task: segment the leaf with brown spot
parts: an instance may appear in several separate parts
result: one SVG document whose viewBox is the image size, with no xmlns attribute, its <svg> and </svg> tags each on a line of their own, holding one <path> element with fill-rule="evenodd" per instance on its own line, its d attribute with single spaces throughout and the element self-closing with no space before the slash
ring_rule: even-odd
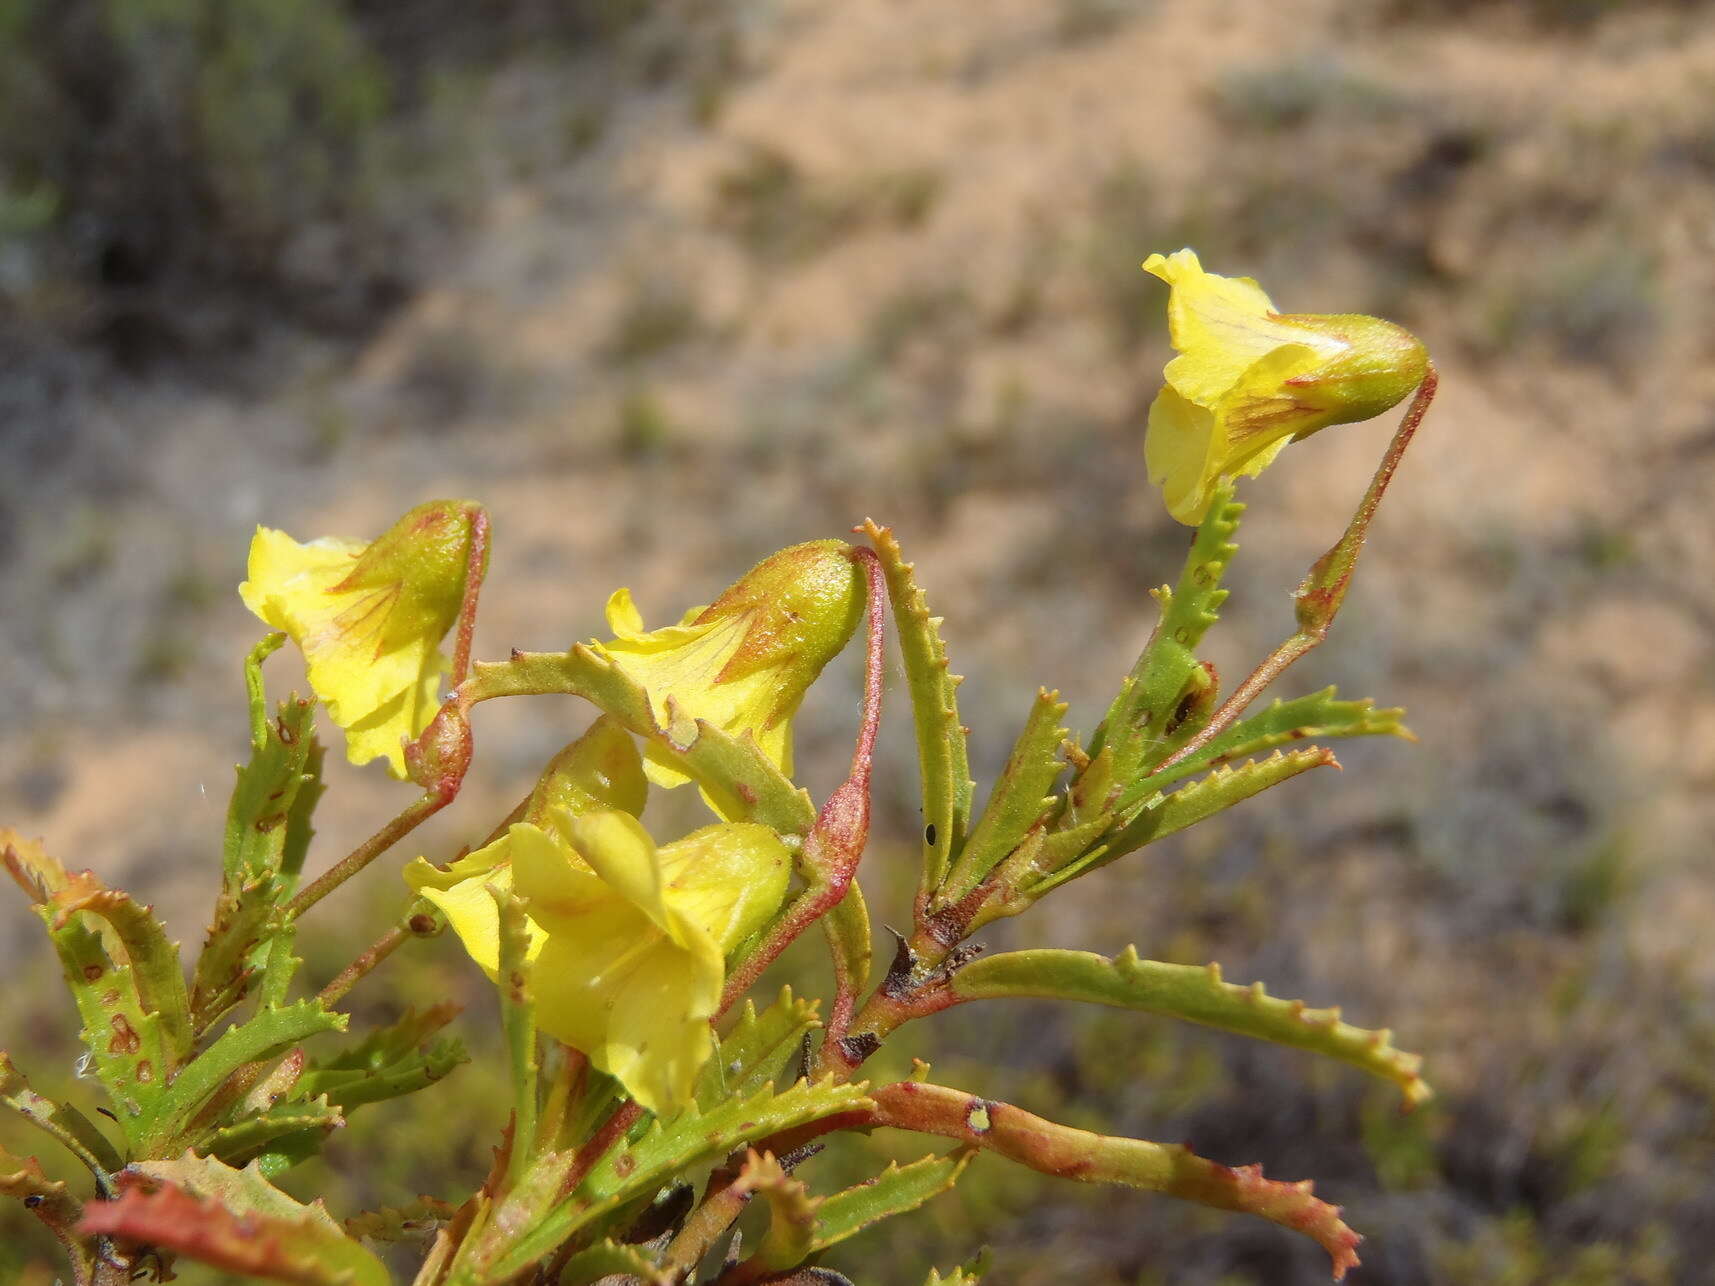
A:
<svg viewBox="0 0 1715 1286">
<path fill-rule="evenodd" d="M 319 1203 L 305 1207 L 267 1183 L 255 1169 L 234 1170 L 214 1160 L 187 1155 L 176 1161 L 139 1163 L 120 1176 L 122 1192 L 116 1201 L 87 1203 L 79 1230 L 85 1235 L 107 1235 L 138 1246 L 152 1246 L 223 1270 L 301 1286 L 389 1286 L 390 1278 L 382 1262 L 342 1230 Z"/>
</svg>

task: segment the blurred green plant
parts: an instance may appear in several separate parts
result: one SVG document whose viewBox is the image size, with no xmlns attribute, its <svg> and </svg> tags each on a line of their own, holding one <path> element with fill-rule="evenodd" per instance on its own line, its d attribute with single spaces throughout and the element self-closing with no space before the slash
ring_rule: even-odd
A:
<svg viewBox="0 0 1715 1286">
<path fill-rule="evenodd" d="M 940 1079 L 898 1036 L 903 1027 L 980 1000 L 1087 1005 L 1166 1017 L 1323 1056 L 1390 1083 L 1408 1109 L 1431 1096 L 1415 1055 L 1325 1009 L 1227 980 L 1218 964 L 1051 948 L 983 954 L 975 935 L 1099 869 L 1317 767 L 1335 766 L 1332 739 L 1407 735 L 1398 712 L 1324 690 L 1249 710 L 1267 687 L 1324 639 L 1343 603 L 1370 523 L 1437 384 L 1417 341 L 1376 318 L 1280 314 L 1253 281 L 1207 273 L 1188 249 L 1145 265 L 1172 283 L 1168 328 L 1178 352 L 1150 416 L 1147 460 L 1176 517 L 1196 530 L 1176 584 L 1158 589 L 1159 624 L 1090 737 L 1072 737 L 1057 693 L 1040 689 L 986 802 L 978 807 L 958 695 L 939 624 L 890 530 L 865 521 L 866 546 L 814 540 L 772 554 L 706 605 L 652 630 L 624 588 L 608 598 L 609 639 L 484 663 L 471 650 L 491 542 L 487 512 L 469 501 L 420 504 L 369 543 L 257 529 L 242 600 L 272 628 L 245 662 L 251 754 L 232 791 L 211 925 L 190 970 L 150 910 L 11 830 L 0 831 L 0 857 L 45 926 L 83 1030 L 79 1072 L 102 1089 L 101 1121 L 39 1089 L 0 1053 L 0 1103 L 80 1165 L 78 1192 L 32 1158 L 0 1151 L 0 1186 L 60 1242 L 77 1286 L 169 1278 L 176 1260 L 301 1286 L 383 1286 L 403 1263 L 419 1286 L 500 1286 L 504 1283 L 842 1283 L 849 1239 L 958 1185 L 979 1156 L 1065 1179 L 1155 1192 L 1272 1222 L 1321 1244 L 1338 1279 L 1356 1262 L 1357 1234 L 1304 1182 L 1282 1182 L 1175 1145 L 1106 1133 L 1091 1106 L 1044 1090 L 1058 1120 Z M 450 929 L 491 983 L 492 1034 L 462 1093 L 510 1109 L 490 1165 L 469 1191 L 334 1216 L 279 1186 L 359 1112 L 427 1091 L 470 1059 L 448 1000 L 401 1008 L 353 1003 L 353 990 L 409 944 Z M 1297 586 L 1294 631 L 1227 695 L 1201 648 L 1222 607 L 1242 511 L 1233 489 L 1293 440 L 1410 398 L 1406 415 L 1344 533 Z M 442 865 L 413 860 L 393 927 L 316 988 L 303 958 L 350 951 L 304 917 L 458 797 L 474 755 L 473 709 L 490 699 L 574 695 L 600 715 L 546 764 L 529 794 Z M 916 734 L 922 825 L 909 927 L 879 971 L 857 870 L 866 851 L 890 612 Z M 304 881 L 323 781 L 318 712 L 344 731 L 348 759 L 383 761 L 418 797 L 350 853 Z M 862 712 L 848 776 L 818 804 L 793 779 L 792 722 L 807 691 L 854 638 L 863 652 Z M 1091 1091 L 1110 1096 L 1153 1070 L 1189 1101 L 1222 1077 L 1217 1065 L 1150 1044 Z M 813 929 L 827 946 L 828 997 L 756 994 L 766 970 Z M 649 796 L 692 783 L 715 821 L 660 844 L 641 821 Z M 1617 1145 L 1611 1116 L 1570 1117 L 1559 1146 L 1586 1180 L 1601 1175 Z M 269 702 L 263 665 L 289 638 L 303 654 L 313 695 Z M 369 1180 L 408 1156 L 445 1160 L 469 1135 L 454 1123 L 369 1162 Z M 810 1163 L 837 1135 L 879 1132 L 896 1141 L 847 1149 L 837 1166 Z M 1020 1205 L 1003 1183 L 978 1197 L 975 1232 Z M 929 1282 L 976 1282 L 981 1259 Z"/>
</svg>

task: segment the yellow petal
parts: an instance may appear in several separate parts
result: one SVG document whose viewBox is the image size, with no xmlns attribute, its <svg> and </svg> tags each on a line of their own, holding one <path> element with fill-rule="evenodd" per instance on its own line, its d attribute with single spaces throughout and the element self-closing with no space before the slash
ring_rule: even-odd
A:
<svg viewBox="0 0 1715 1286">
<path fill-rule="evenodd" d="M 602 715 L 582 736 L 562 750 L 550 761 L 525 805 L 523 819 L 546 826 L 555 810 L 564 809 L 574 814 L 599 809 L 618 809 L 636 816 L 642 813 L 647 799 L 647 783 L 635 741 L 612 716 Z"/>
<path fill-rule="evenodd" d="M 468 954 L 493 979 L 499 975 L 499 912 L 488 888 L 492 886 L 506 892 L 513 886 L 510 836 L 503 837 L 442 869 L 419 857 L 405 867 L 403 874 L 407 883 L 421 896 L 443 912 Z M 533 959 L 540 953 L 547 934 L 533 922 L 527 922 L 529 941 L 526 959 Z"/>
<path fill-rule="evenodd" d="M 553 833 L 525 823 L 511 827 L 516 888 L 527 899 L 531 917 L 548 930 L 548 939 L 531 973 L 539 1021 L 544 1030 L 584 1051 L 599 1068 L 617 1077 L 641 1104 L 660 1114 L 688 1100 L 694 1076 L 713 1048 L 707 1025 L 718 1002 L 724 975 L 721 948 L 711 934 L 665 898 L 656 847 L 634 817 L 611 811 L 577 818 L 559 814 Z M 579 844 L 580 863 L 566 847 L 569 836 Z"/>
<path fill-rule="evenodd" d="M 772 919 L 784 902 L 792 870 L 792 856 L 773 829 L 754 823 L 724 823 L 705 827 L 661 848 L 658 857 L 666 903 L 713 937 L 724 953 L 733 949 Z"/>
<path fill-rule="evenodd" d="M 659 1116 L 668 1114 L 691 1099 L 696 1075 L 714 1049 L 710 1025 L 723 984 L 720 951 L 706 934 L 694 933 L 674 942 L 636 908 L 616 896 L 575 933 L 552 934 L 531 971 L 539 1025 L 553 1036 L 585 1052 L 598 1068 L 614 1076 L 643 1107 Z"/>
<path fill-rule="evenodd" d="M 347 755 L 355 764 L 385 757 L 394 776 L 406 777 L 403 744 L 426 729 L 440 703 L 439 683 L 448 661 L 437 647 L 456 615 L 463 592 L 475 507 L 464 502 L 442 501 L 415 507 L 369 546 L 330 538 L 300 544 L 281 531 L 260 526 L 252 540 L 247 579 L 239 588 L 241 599 L 265 622 L 290 634 L 304 653 L 310 683 L 334 722 L 347 731 Z"/>
<path fill-rule="evenodd" d="M 622 587 L 612 592 L 606 605 L 605 614 L 609 629 L 619 637 L 628 637 L 642 633 L 644 629 L 643 619 L 633 600 L 630 589 Z"/>
<path fill-rule="evenodd" d="M 1166 380 L 1188 400 L 1208 406 L 1232 388 L 1256 361 L 1283 345 L 1314 340 L 1336 354 L 1343 346 L 1335 339 L 1313 336 L 1280 321 L 1267 295 L 1251 278 L 1230 278 L 1204 271 L 1193 251 L 1182 250 L 1169 257 L 1152 255 L 1143 266 L 1173 287 L 1168 306 L 1170 337 L 1179 355 L 1166 365 Z"/>
<path fill-rule="evenodd" d="M 1170 386 L 1162 387 L 1150 409 L 1145 442 L 1146 465 L 1151 483 L 1162 488 L 1170 514 L 1179 522 L 1194 525 L 1202 522 L 1210 503 L 1214 478 L 1208 472 L 1215 422 L 1213 412 L 1188 401 Z"/>
<path fill-rule="evenodd" d="M 1280 315 L 1255 281 L 1205 272 L 1193 251 L 1183 249 L 1170 256 L 1152 255 L 1143 266 L 1172 286 L 1168 307 L 1172 343 L 1179 353 L 1164 367 L 1165 386 L 1151 407 L 1145 449 L 1151 480 L 1162 487 L 1170 513 L 1179 521 L 1195 525 L 1206 516 L 1215 488 L 1232 477 L 1258 475 L 1289 441 L 1299 440 L 1329 425 L 1368 418 L 1396 404 L 1424 379 L 1428 357 L 1415 337 L 1394 324 L 1360 315 Z"/>
</svg>

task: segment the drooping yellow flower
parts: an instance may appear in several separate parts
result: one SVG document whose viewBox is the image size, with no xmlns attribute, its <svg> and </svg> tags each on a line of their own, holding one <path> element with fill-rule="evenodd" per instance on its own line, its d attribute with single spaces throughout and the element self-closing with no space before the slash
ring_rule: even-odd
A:
<svg viewBox="0 0 1715 1286">
<path fill-rule="evenodd" d="M 557 810 L 575 814 L 598 810 L 620 810 L 635 816 L 642 813 L 648 788 L 633 738 L 610 716 L 603 716 L 582 736 L 559 752 L 550 762 L 521 810 L 520 820 L 545 828 Z M 441 910 L 473 960 L 493 978 L 499 970 L 499 912 L 488 887 L 505 891 L 513 887 L 511 830 L 487 845 L 441 868 L 419 857 L 405 867 L 403 877 L 418 894 Z M 530 960 L 540 952 L 545 933 L 532 921 L 527 924 Z"/>
<path fill-rule="evenodd" d="M 710 1026 L 723 987 L 725 954 L 765 924 L 784 900 L 791 868 L 790 854 L 772 829 L 753 823 L 719 823 L 658 849 L 638 820 L 626 811 L 598 811 L 577 815 L 561 809 L 546 827 L 519 822 L 510 831 L 514 886 L 545 936 L 529 973 L 540 1028 L 586 1053 L 594 1065 L 614 1076 L 644 1108 L 661 1115 L 689 1101 L 697 1073 L 714 1049 Z"/>
<path fill-rule="evenodd" d="M 1428 356 L 1419 340 L 1395 324 L 1363 315 L 1280 314 L 1255 281 L 1204 272 L 1194 251 L 1183 249 L 1170 256 L 1152 255 L 1142 266 L 1172 287 L 1168 307 L 1170 338 L 1178 354 L 1165 368 L 1166 383 L 1150 409 L 1145 451 L 1151 482 L 1162 487 L 1170 513 L 1181 522 L 1196 525 L 1205 517 L 1215 488 L 1225 479 L 1259 474 L 1288 442 L 1299 440 L 1329 425 L 1367 420 L 1397 404 L 1425 378 Z"/>
<path fill-rule="evenodd" d="M 346 734 L 348 759 L 359 765 L 383 756 L 395 778 L 407 777 L 402 743 L 423 733 L 439 706 L 438 685 L 448 663 L 438 645 L 456 618 L 466 587 L 475 504 L 438 500 L 414 508 L 370 545 L 331 537 L 300 544 L 282 531 L 259 526 L 250 547 L 248 578 L 238 589 L 245 604 L 266 623 L 291 635 L 305 655 L 310 685 Z"/>
<path fill-rule="evenodd" d="M 608 599 L 607 620 L 616 637 L 595 647 L 647 690 L 657 722 L 686 741 L 691 720 L 702 719 L 732 735 L 752 735 L 760 749 L 786 773 L 791 771 L 790 721 L 811 684 L 851 637 L 864 603 L 864 581 L 850 546 L 838 540 L 820 540 L 791 547 L 765 559 L 708 606 L 691 610 L 678 625 L 647 631 L 627 589 L 619 589 Z M 646 770 L 651 780 L 669 788 L 689 779 L 651 748 Z"/>
</svg>

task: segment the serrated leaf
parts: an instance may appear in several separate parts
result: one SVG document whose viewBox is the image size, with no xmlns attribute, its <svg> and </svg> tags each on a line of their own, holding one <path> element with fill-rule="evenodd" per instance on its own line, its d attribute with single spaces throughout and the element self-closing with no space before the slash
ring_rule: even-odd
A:
<svg viewBox="0 0 1715 1286">
<path fill-rule="evenodd" d="M 89 1169 L 98 1182 L 104 1181 L 105 1175 L 122 1167 L 123 1161 L 106 1136 L 76 1108 L 47 1098 L 34 1091 L 5 1051 L 0 1051 L 0 1102 L 55 1139 Z"/>
<path fill-rule="evenodd" d="M 803 1262 L 815 1249 L 819 1199 L 812 1197 L 803 1183 L 791 1177 L 771 1154 L 750 1151 L 734 1184 L 738 1191 L 761 1196 L 769 1206 L 770 1219 L 762 1240 L 748 1262 L 750 1272 L 757 1276 L 783 1271 Z"/>
<path fill-rule="evenodd" d="M 814 1084 L 802 1080 L 778 1095 L 769 1087 L 747 1098 L 736 1098 L 704 1112 L 692 1106 L 668 1122 L 654 1122 L 643 1135 L 612 1150 L 596 1164 L 569 1196 L 519 1238 L 507 1255 L 493 1265 L 493 1275 L 498 1281 L 531 1265 L 581 1229 L 597 1223 L 635 1197 L 648 1194 L 685 1169 L 787 1129 L 846 1112 L 862 1112 L 868 1106 L 865 1083 L 839 1084 L 829 1080 Z"/>
<path fill-rule="evenodd" d="M 1161 610 L 1157 627 L 1092 739 L 1091 756 L 1106 748 L 1112 753 L 1115 778 L 1126 784 L 1142 776 L 1148 764 L 1165 758 L 1179 738 L 1170 740 L 1167 732 L 1186 697 L 1198 664 L 1196 650 L 1229 593 L 1220 585 L 1237 547 L 1232 540 L 1245 506 L 1233 501 L 1230 482 L 1216 492 L 1208 514 L 1192 541 L 1176 588 L 1154 591 Z M 1186 736 L 1195 729 L 1174 729 Z"/>
<path fill-rule="evenodd" d="M 92 1250 L 75 1232 L 81 1215 L 81 1203 L 72 1196 L 64 1183 L 47 1177 L 35 1157 L 17 1158 L 0 1145 L 0 1195 L 20 1200 L 61 1244 L 72 1264 L 78 1281 L 86 1281 L 93 1266 Z"/>
<path fill-rule="evenodd" d="M 559 1286 L 587 1286 L 608 1277 L 638 1278 L 646 1286 L 671 1286 L 674 1277 L 659 1268 L 640 1248 L 605 1240 L 579 1252 L 570 1259 L 556 1280 Z"/>
<path fill-rule="evenodd" d="M 106 1235 L 148 1244 L 224 1270 L 300 1286 L 389 1286 L 389 1276 L 382 1262 L 344 1231 L 318 1202 L 305 1207 L 269 1184 L 254 1167 L 238 1171 L 210 1158 L 187 1155 L 179 1160 L 138 1162 L 121 1176 L 123 1191 L 116 1201 L 88 1203 L 80 1229 L 86 1235 Z"/>
<path fill-rule="evenodd" d="M 951 674 L 938 618 L 929 614 L 924 593 L 913 579 L 913 565 L 905 562 L 891 530 L 866 519 L 862 529 L 875 547 L 884 571 L 912 706 L 918 749 L 924 824 L 920 897 L 925 902 L 940 887 L 952 862 L 963 848 L 969 830 L 974 789 L 969 770 L 966 737 L 957 709 L 956 690 L 961 679 Z"/>
<path fill-rule="evenodd" d="M 251 725 L 251 758 L 237 769 L 226 817 L 222 885 L 192 980 L 191 1009 L 195 1032 L 204 1033 L 243 999 L 260 978 L 264 984 L 264 1004 L 282 1001 L 296 962 L 290 947 L 291 922 L 279 910 L 292 891 L 312 832 L 311 815 L 321 792 L 322 749 L 315 735 L 313 699 L 290 698 L 279 703 L 276 715 L 270 720 L 261 669 L 262 662 L 283 644 L 284 634 L 267 635 L 247 657 L 245 669 Z"/>
<path fill-rule="evenodd" d="M 425 1239 L 434 1235 L 439 1226 L 452 1221 L 458 1209 L 452 1204 L 434 1197 L 422 1196 L 405 1205 L 362 1212 L 345 1220 L 343 1226 L 348 1235 L 374 1241 L 401 1242 Z"/>
<path fill-rule="evenodd" d="M 1197 967 L 1140 959 L 1133 947 L 1110 959 L 1093 953 L 1061 950 L 1032 950 L 1006 953 L 977 959 L 953 975 L 951 986 L 965 1000 L 1031 996 L 1094 1003 L 1164 1015 L 1337 1058 L 1398 1085 L 1408 1107 L 1414 1107 L 1433 1096 L 1420 1074 L 1421 1058 L 1393 1047 L 1389 1030 L 1369 1031 L 1342 1022 L 1339 1008 L 1319 1009 L 1268 995 L 1260 983 L 1247 987 L 1224 982 L 1218 966 Z"/>
<path fill-rule="evenodd" d="M 215 1130 L 206 1136 L 203 1146 L 206 1152 L 230 1165 L 243 1165 L 254 1159 L 282 1139 L 303 1134 L 311 1134 L 322 1137 L 345 1124 L 342 1110 L 324 1094 L 309 1100 L 277 1103 Z"/>
<path fill-rule="evenodd" d="M 345 1030 L 348 1022 L 346 1015 L 329 1011 L 316 1000 L 306 1000 L 289 1006 L 263 1009 L 245 1022 L 227 1029 L 208 1048 L 181 1071 L 173 1084 L 162 1093 L 147 1122 L 144 1153 L 165 1151 L 175 1140 L 187 1144 L 198 1132 L 190 1124 L 211 1097 L 242 1065 L 275 1057 L 314 1034 Z"/>
<path fill-rule="evenodd" d="M 163 926 L 154 918 L 149 907 L 139 905 L 125 893 L 108 888 L 87 871 L 74 877 L 48 901 L 55 914 L 54 928 L 64 927 L 77 914 L 88 914 L 108 923 L 124 952 L 141 1008 L 155 1017 L 162 1035 L 166 1075 L 170 1075 L 189 1052 L 191 1041 L 189 998 L 176 944 L 170 941 Z"/>
<path fill-rule="evenodd" d="M 461 1006 L 452 1002 L 440 1002 L 420 1010 L 412 1006 L 395 1022 L 366 1031 L 360 1040 L 343 1050 L 318 1056 L 309 1066 L 312 1073 L 344 1071 L 382 1071 L 422 1051 L 433 1036 L 461 1013 Z"/>
<path fill-rule="evenodd" d="M 1317 746 L 1287 753 L 1277 751 L 1264 760 L 1249 761 L 1236 767 L 1217 766 L 1209 775 L 1168 794 L 1157 793 L 1143 802 L 1123 825 L 1108 835 L 1081 857 L 1064 866 L 1029 889 L 1033 899 L 1066 882 L 1190 826 L 1313 768 L 1339 765 L 1331 750 Z"/>
<path fill-rule="evenodd" d="M 972 1150 L 962 1149 L 946 1156 L 928 1156 L 907 1165 L 892 1164 L 880 1174 L 863 1184 L 826 1196 L 820 1203 L 812 1253 L 818 1253 L 884 1219 L 916 1209 L 955 1185 L 975 1154 Z"/>
<path fill-rule="evenodd" d="M 796 998 L 789 986 L 783 988 L 778 999 L 758 1015 L 753 1001 L 747 998 L 738 1023 L 719 1041 L 714 1055 L 705 1063 L 699 1074 L 695 1098 L 702 1110 L 709 1111 L 734 1097 L 750 1097 L 769 1083 L 781 1083 L 788 1065 L 801 1049 L 806 1034 L 821 1026 L 818 1016 L 819 1001 Z"/>
<path fill-rule="evenodd" d="M 103 917 L 89 916 L 99 929 L 88 928 L 77 909 L 61 910 L 55 901 L 65 896 L 77 901 L 99 886 L 89 874 L 69 878 L 38 849 L 27 855 L 10 841 L 2 853 L 9 871 L 27 891 L 49 894 L 33 907 L 47 929 L 78 1011 L 89 1061 L 108 1096 L 127 1143 L 135 1150 L 147 1131 L 146 1114 L 151 1111 L 174 1064 L 161 1019 L 143 1006 L 135 973 L 124 960 L 125 948 L 115 927 Z"/>
<path fill-rule="evenodd" d="M 261 664 L 284 643 L 285 635 L 276 633 L 266 636 L 246 658 L 245 670 L 251 729 L 251 757 L 247 765 L 237 767 L 235 786 L 229 802 L 223 856 L 223 873 L 228 888 L 281 872 L 293 805 L 306 780 L 307 763 L 314 737 L 314 700 L 295 697 L 280 701 L 275 719 L 269 720 Z"/>
<path fill-rule="evenodd" d="M 1055 692 L 1041 688 L 984 810 L 936 896 L 936 908 L 954 903 L 975 888 L 996 865 L 1022 843 L 1027 833 L 1045 818 L 1056 802 L 1048 793 L 1065 766 L 1058 752 L 1067 730 L 1059 724 L 1068 707 Z"/>
<path fill-rule="evenodd" d="M 1012 1105 L 976 1097 L 961 1089 L 909 1080 L 872 1090 L 873 1123 L 950 1138 L 1001 1155 L 1040 1172 L 1082 1182 L 1117 1184 L 1170 1195 L 1210 1207 L 1252 1214 L 1316 1239 L 1330 1255 L 1336 1280 L 1358 1262 L 1355 1249 L 1361 1239 L 1340 1220 L 1340 1209 L 1316 1199 L 1308 1182 L 1291 1183 L 1265 1179 L 1259 1166 L 1229 1167 L 1201 1157 L 1183 1146 L 1092 1133 L 1042 1118 Z"/>
<path fill-rule="evenodd" d="M 0 861 L 30 897 L 49 934 L 80 1017 L 84 1044 L 129 1142 L 136 1143 L 144 1114 L 188 1051 L 190 1039 L 188 1000 L 176 948 L 146 907 L 140 907 L 125 894 L 108 888 L 87 871 L 72 877 L 38 845 L 8 830 L 0 831 Z"/>
<path fill-rule="evenodd" d="M 1416 740 L 1403 723 L 1403 708 L 1377 708 L 1372 700 L 1339 700 L 1334 686 L 1319 692 L 1289 700 L 1276 699 L 1266 710 L 1234 725 L 1190 758 L 1141 783 L 1138 796 L 1193 774 L 1213 764 L 1250 758 L 1296 742 L 1388 735 Z"/>
<path fill-rule="evenodd" d="M 750 739 L 733 737 L 703 720 L 694 720 L 694 732 L 683 745 L 657 723 L 647 692 L 623 670 L 590 645 L 578 644 L 565 653 L 516 653 L 506 662 L 477 662 L 461 691 L 469 702 L 519 695 L 561 694 L 581 696 L 614 718 L 633 733 L 644 738 L 700 785 L 712 804 L 727 820 L 760 822 L 784 835 L 804 836 L 815 823 L 815 809 L 807 793 L 794 785 Z"/>
<path fill-rule="evenodd" d="M 403 1096 L 420 1090 L 442 1079 L 455 1068 L 470 1059 L 461 1041 L 451 1039 L 430 1044 L 425 1049 L 404 1054 L 381 1067 L 331 1070 L 310 1070 L 302 1080 L 302 1093 L 323 1094 L 347 1114 L 357 1107 Z"/>
</svg>

